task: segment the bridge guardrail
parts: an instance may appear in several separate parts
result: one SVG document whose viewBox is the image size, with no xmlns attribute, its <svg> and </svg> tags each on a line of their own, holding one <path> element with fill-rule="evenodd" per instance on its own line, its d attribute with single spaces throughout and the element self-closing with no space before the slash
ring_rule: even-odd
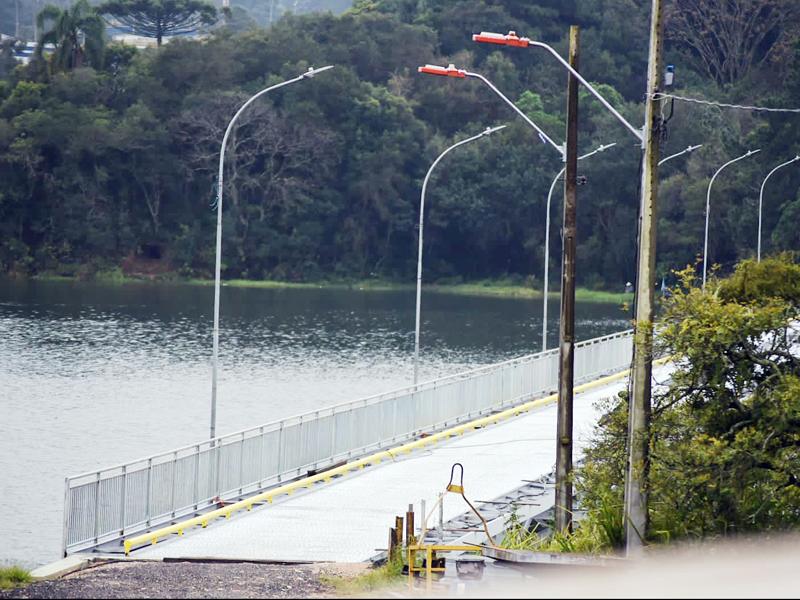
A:
<svg viewBox="0 0 800 600">
<path fill-rule="evenodd" d="M 412 439 L 421 433 L 434 431 L 535 398 L 557 388 L 558 350 L 549 350 L 318 410 L 219 437 L 116 466 L 66 478 L 65 491 L 63 549 L 64 555 L 154 527 L 217 504 L 218 499 L 233 499 L 273 486 L 326 467 Z M 632 331 L 624 331 L 575 344 L 575 379 L 578 384 L 629 366 L 632 349 Z"/>
</svg>

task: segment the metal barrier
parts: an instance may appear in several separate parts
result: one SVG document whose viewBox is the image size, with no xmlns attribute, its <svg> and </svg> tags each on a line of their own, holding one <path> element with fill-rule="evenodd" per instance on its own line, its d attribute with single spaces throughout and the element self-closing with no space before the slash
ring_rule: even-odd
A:
<svg viewBox="0 0 800 600">
<path fill-rule="evenodd" d="M 329 407 L 213 439 L 121 465 L 66 478 L 63 549 L 65 555 L 153 527 L 216 505 L 219 499 L 233 499 L 252 493 L 343 461 L 402 443 L 424 432 L 432 432 L 539 396 L 557 388 L 558 350 L 549 350 L 385 393 Z M 586 382 L 629 366 L 632 349 L 632 331 L 626 331 L 575 344 L 575 383 Z"/>
</svg>

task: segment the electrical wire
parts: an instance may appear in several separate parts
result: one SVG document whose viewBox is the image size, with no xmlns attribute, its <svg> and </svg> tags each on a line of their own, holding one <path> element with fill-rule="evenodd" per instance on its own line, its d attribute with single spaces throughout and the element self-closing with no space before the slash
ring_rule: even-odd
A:
<svg viewBox="0 0 800 600">
<path fill-rule="evenodd" d="M 786 113 L 796 113 L 800 114 L 800 108 L 780 108 L 742 105 L 726 103 L 686 97 L 659 92 L 652 95 L 653 99 L 669 98 L 692 103 L 717 107 L 722 108 L 769 112 Z"/>
</svg>

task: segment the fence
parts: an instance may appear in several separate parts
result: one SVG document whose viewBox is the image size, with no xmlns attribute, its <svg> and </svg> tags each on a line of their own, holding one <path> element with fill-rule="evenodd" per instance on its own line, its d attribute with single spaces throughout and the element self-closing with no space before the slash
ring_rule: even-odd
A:
<svg viewBox="0 0 800 600">
<path fill-rule="evenodd" d="M 217 499 L 229 499 L 248 494 L 355 457 L 401 443 L 423 433 L 441 429 L 530 399 L 557 388 L 558 350 L 551 350 L 437 379 L 399 390 L 337 405 L 198 443 L 122 465 L 66 478 L 63 549 L 65 555 L 150 528 L 217 504 Z M 575 379 L 578 384 L 630 366 L 633 333 L 626 331 L 575 344 Z"/>
</svg>

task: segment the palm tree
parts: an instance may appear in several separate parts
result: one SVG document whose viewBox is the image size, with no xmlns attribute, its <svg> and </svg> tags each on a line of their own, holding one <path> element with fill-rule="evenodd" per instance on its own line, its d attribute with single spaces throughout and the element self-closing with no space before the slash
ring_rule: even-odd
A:
<svg viewBox="0 0 800 600">
<path fill-rule="evenodd" d="M 102 19 L 89 4 L 87 0 L 78 0 L 72 6 L 65 9 L 49 4 L 37 15 L 37 27 L 41 33 L 37 48 L 37 55 L 41 57 L 44 45 L 53 44 L 56 48 L 51 60 L 51 64 L 54 70 L 66 71 L 81 67 L 88 63 L 96 68 L 101 68 L 104 45 L 104 23 Z"/>
</svg>

